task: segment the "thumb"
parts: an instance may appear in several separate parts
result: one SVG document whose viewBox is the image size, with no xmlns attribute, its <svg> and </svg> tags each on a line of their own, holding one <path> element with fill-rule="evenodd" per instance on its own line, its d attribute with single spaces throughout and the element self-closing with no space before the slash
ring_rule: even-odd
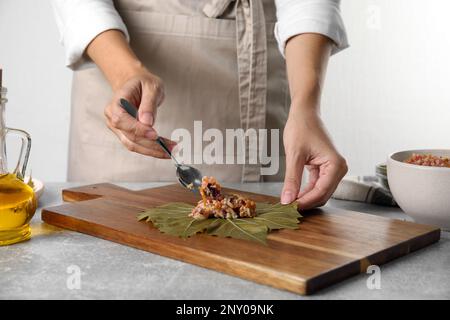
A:
<svg viewBox="0 0 450 320">
<path fill-rule="evenodd" d="M 292 202 L 296 199 L 300 189 L 301 185 L 301 181 L 304 164 L 304 161 L 301 156 L 299 157 L 294 157 L 286 155 L 286 170 L 283 189 L 281 196 L 281 204 L 288 204 Z"/>
<path fill-rule="evenodd" d="M 153 126 L 156 118 L 157 108 L 162 102 L 164 98 L 164 91 L 161 84 L 157 83 L 151 83 L 153 84 L 144 85 L 142 89 L 141 103 L 140 103 L 138 112 L 139 116 L 139 121 L 148 126 Z"/>
</svg>

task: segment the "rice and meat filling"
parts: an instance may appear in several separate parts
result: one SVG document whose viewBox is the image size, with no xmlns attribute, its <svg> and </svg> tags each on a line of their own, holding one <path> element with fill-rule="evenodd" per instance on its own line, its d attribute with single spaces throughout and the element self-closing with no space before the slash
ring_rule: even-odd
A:
<svg viewBox="0 0 450 320">
<path fill-rule="evenodd" d="M 191 212 L 190 216 L 196 219 L 206 219 L 211 217 L 227 219 L 242 218 L 247 218 L 256 216 L 256 205 L 254 201 L 245 198 L 237 194 L 223 195 L 221 192 L 221 187 L 214 177 L 203 177 L 201 186 L 199 189 L 202 198 Z"/>
<path fill-rule="evenodd" d="M 414 153 L 407 159 L 403 161 L 406 163 L 424 166 L 439 167 L 445 167 L 450 168 L 450 157 L 435 156 L 431 154 L 418 154 Z"/>
</svg>

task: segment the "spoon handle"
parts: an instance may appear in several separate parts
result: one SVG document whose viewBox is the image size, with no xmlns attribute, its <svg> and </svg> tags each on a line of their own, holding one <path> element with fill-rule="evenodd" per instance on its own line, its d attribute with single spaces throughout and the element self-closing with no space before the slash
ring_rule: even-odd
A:
<svg viewBox="0 0 450 320">
<path fill-rule="evenodd" d="M 123 109 L 131 116 L 134 118 L 138 119 L 138 115 L 137 110 L 132 104 L 125 99 L 121 98 L 120 100 L 120 104 Z"/>
<path fill-rule="evenodd" d="M 162 137 L 157 137 L 156 141 L 163 149 L 172 159 L 177 167 L 180 165 L 176 159 L 172 154 L 172 153 L 161 138 Z"/>
<path fill-rule="evenodd" d="M 137 110 L 130 102 L 125 99 L 121 98 L 120 101 L 120 106 L 131 116 L 137 119 L 138 119 L 138 115 Z M 172 159 L 177 167 L 180 166 L 180 165 L 169 149 L 161 138 L 162 137 L 157 137 L 156 141 L 162 148 Z"/>
</svg>

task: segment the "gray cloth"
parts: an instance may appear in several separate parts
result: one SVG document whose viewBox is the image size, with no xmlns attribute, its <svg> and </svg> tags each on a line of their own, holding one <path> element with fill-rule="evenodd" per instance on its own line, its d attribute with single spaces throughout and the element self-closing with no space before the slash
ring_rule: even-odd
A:
<svg viewBox="0 0 450 320">
<path fill-rule="evenodd" d="M 397 206 L 397 205 L 390 191 L 382 186 L 379 182 L 378 178 L 374 176 L 361 176 L 355 177 L 349 176 L 351 177 L 345 177 L 339 184 L 331 198 L 342 200 L 363 202 L 368 203 L 387 206 Z"/>
</svg>

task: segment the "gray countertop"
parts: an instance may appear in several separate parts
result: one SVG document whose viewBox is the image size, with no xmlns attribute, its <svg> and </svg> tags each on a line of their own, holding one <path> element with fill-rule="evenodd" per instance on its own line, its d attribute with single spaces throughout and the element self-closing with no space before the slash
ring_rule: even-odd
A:
<svg viewBox="0 0 450 320">
<path fill-rule="evenodd" d="M 42 222 L 39 209 L 31 223 L 33 235 L 30 241 L 8 246 L 0 247 L 0 299 L 192 299 L 450 299 L 450 233 L 442 232 L 441 240 L 433 245 L 381 266 L 381 289 L 371 289 L 367 287 L 368 274 L 361 274 L 323 290 L 311 296 L 304 297 L 164 257 L 86 235 L 56 228 Z M 409 220 L 399 209 L 374 206 L 365 204 L 334 200 L 330 200 L 328 206 L 336 207 L 394 218 Z M 46 190 L 40 201 L 40 208 L 60 204 L 62 189 L 77 184 L 59 183 L 46 184 Z M 282 185 L 274 182 L 264 184 L 228 184 L 227 186 L 250 191 L 278 195 Z M 121 185 L 133 189 L 163 185 L 159 183 Z"/>
</svg>

